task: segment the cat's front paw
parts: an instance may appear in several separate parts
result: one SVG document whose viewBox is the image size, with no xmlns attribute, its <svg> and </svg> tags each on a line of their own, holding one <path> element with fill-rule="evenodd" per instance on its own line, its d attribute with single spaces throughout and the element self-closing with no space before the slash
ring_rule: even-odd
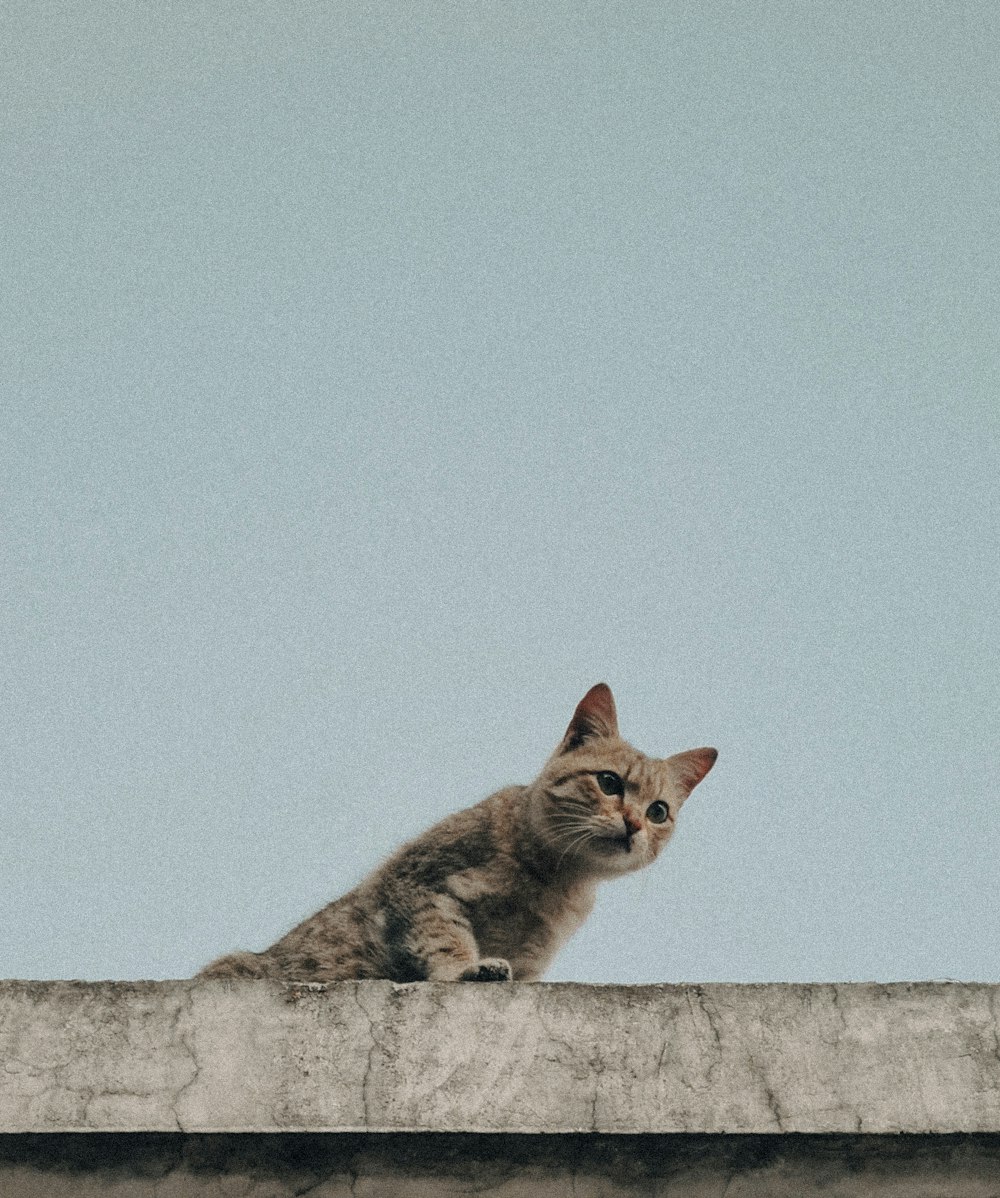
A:
<svg viewBox="0 0 1000 1198">
<path fill-rule="evenodd" d="M 492 982 L 512 981 L 512 970 L 508 961 L 500 958 L 489 958 L 482 960 L 476 965 L 465 970 L 459 977 L 459 981 Z"/>
</svg>

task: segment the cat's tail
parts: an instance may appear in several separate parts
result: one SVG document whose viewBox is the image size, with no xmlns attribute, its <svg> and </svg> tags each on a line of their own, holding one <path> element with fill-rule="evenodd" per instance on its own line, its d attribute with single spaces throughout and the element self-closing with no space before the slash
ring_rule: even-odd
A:
<svg viewBox="0 0 1000 1198">
<path fill-rule="evenodd" d="M 270 976 L 267 959 L 263 954 L 246 951 L 242 951 L 223 956 L 211 962 L 196 975 L 197 978 L 232 979 L 260 979 Z"/>
</svg>

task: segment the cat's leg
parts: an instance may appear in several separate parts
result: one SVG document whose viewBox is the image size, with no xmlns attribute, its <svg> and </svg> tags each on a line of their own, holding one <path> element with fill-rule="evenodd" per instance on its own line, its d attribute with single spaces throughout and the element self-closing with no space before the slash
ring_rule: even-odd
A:
<svg viewBox="0 0 1000 1198">
<path fill-rule="evenodd" d="M 463 971 L 458 980 L 463 981 L 479 981 L 484 982 L 507 981 L 512 980 L 512 969 L 508 961 L 502 958 L 482 958 L 477 964 Z"/>
<path fill-rule="evenodd" d="M 512 979 L 511 965 L 502 958 L 481 958 L 473 930 L 460 905 L 453 897 L 428 890 L 417 897 L 408 913 L 407 930 L 403 945 L 405 954 L 421 963 L 426 981 L 507 981 Z"/>
</svg>

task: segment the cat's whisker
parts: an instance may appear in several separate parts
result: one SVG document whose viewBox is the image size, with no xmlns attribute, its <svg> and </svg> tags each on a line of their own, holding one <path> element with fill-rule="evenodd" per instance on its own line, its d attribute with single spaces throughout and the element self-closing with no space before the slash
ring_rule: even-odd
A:
<svg viewBox="0 0 1000 1198">
<path fill-rule="evenodd" d="M 577 839 L 572 841 L 563 851 L 558 860 L 556 866 L 556 871 L 560 868 L 563 861 L 568 854 L 591 839 L 596 839 L 596 834 L 592 828 L 587 828 Z"/>
<path fill-rule="evenodd" d="M 567 841 L 575 838 L 578 834 L 592 832 L 592 825 L 578 821 L 554 830 L 551 834 L 544 836 L 544 841 L 552 847 L 558 847 Z"/>
<path fill-rule="evenodd" d="M 589 811 L 580 810 L 569 812 L 559 812 L 549 818 L 549 823 L 556 826 L 568 824 L 576 822 L 585 822 L 592 818 L 593 813 Z"/>
<path fill-rule="evenodd" d="M 574 816 L 572 817 L 566 817 L 556 820 L 550 821 L 554 830 L 559 831 L 569 828 L 581 828 L 591 826 L 592 819 L 581 816 Z"/>
</svg>

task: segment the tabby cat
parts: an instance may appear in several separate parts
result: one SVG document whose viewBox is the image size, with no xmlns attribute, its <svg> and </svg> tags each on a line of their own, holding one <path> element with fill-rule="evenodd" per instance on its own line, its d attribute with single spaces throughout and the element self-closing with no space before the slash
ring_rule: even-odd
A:
<svg viewBox="0 0 1000 1198">
<path fill-rule="evenodd" d="M 679 808 L 716 761 L 715 748 L 697 748 L 662 760 L 646 757 L 619 737 L 613 694 L 602 682 L 591 689 L 577 707 L 563 739 L 533 784 L 503 789 L 470 808 L 451 815 L 404 846 L 350 892 L 321 909 L 263 952 L 237 952 L 210 963 L 199 976 L 217 978 L 271 978 L 307 983 L 374 977 L 409 982 L 538 980 L 563 942 L 578 928 L 593 907 L 597 883 L 650 865 L 671 837 Z"/>
</svg>

